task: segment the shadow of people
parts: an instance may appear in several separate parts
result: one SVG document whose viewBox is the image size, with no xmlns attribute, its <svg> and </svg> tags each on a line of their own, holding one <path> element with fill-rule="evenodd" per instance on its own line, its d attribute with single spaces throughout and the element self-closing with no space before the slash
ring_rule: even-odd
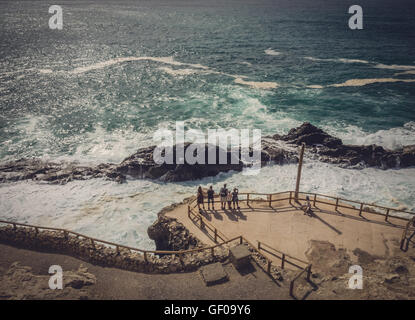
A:
<svg viewBox="0 0 415 320">
<path fill-rule="evenodd" d="M 236 215 L 238 219 L 245 220 L 247 220 L 247 216 L 243 214 L 241 210 L 239 209 L 233 209 L 234 214 Z"/>
<path fill-rule="evenodd" d="M 231 213 L 233 212 L 227 209 L 224 209 L 223 212 L 225 213 L 229 220 L 234 221 L 238 221 L 237 217 L 233 214 L 235 213 Z"/>
<path fill-rule="evenodd" d="M 212 219 L 211 214 L 210 216 L 209 212 L 204 209 L 200 210 L 199 213 L 209 221 L 213 220 Z"/>
<path fill-rule="evenodd" d="M 213 214 L 213 217 L 218 220 L 223 220 L 223 218 L 221 214 L 216 210 L 212 210 Z"/>
</svg>

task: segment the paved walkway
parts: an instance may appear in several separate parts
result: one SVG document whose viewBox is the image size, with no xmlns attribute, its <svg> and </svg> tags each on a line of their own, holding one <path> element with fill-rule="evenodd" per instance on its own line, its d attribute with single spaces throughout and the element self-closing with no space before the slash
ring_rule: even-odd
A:
<svg viewBox="0 0 415 320">
<path fill-rule="evenodd" d="M 255 245 L 260 241 L 288 254 L 307 261 L 305 253 L 309 247 L 309 240 L 323 240 L 331 242 L 338 248 L 344 248 L 348 250 L 353 258 L 352 250 L 358 248 L 374 255 L 384 256 L 393 254 L 393 250 L 399 248 L 403 227 L 406 221 L 390 217 L 388 222 L 384 222 L 384 216 L 364 212 L 360 218 L 357 211 L 347 208 L 339 208 L 336 212 L 334 205 L 319 204 L 313 208 L 314 216 L 310 217 L 304 214 L 299 204 L 291 205 L 288 200 L 273 202 L 270 208 L 268 201 L 260 202 L 250 202 L 249 208 L 245 202 L 240 204 L 241 210 L 220 210 L 220 203 L 216 203 L 216 210 L 206 210 L 201 213 L 206 220 L 229 238 L 241 235 Z M 190 232 L 207 244 L 213 244 L 212 240 L 189 219 L 187 213 L 187 205 L 182 205 L 167 213 L 167 216 L 176 218 L 188 228 Z"/>
</svg>

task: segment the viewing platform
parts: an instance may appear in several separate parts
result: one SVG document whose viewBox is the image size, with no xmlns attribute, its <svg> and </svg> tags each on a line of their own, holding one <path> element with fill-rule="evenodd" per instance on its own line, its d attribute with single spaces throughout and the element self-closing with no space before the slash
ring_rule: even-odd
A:
<svg viewBox="0 0 415 320">
<path fill-rule="evenodd" d="M 166 214 L 170 217 L 175 218 L 184 225 L 197 237 L 208 245 L 224 241 L 238 236 L 242 236 L 277 265 L 282 263 L 283 257 L 288 261 L 297 260 L 307 263 L 306 253 L 312 240 L 327 241 L 339 248 L 345 248 L 353 259 L 353 250 L 360 249 L 374 256 L 388 256 L 393 255 L 394 250 L 405 249 L 408 243 L 410 235 L 413 231 L 412 221 L 415 214 L 409 212 L 327 196 L 315 194 L 299 193 L 296 201 L 295 191 L 272 194 L 239 194 L 239 200 L 240 210 L 228 209 L 222 210 L 219 198 L 215 198 L 215 210 L 209 210 L 205 202 L 205 210 L 198 211 L 196 201 L 192 201 L 189 205 L 181 205 Z M 305 215 L 302 206 L 306 205 L 306 195 L 310 199 L 312 215 Z M 285 265 L 289 268 L 293 266 L 289 263 Z"/>
</svg>

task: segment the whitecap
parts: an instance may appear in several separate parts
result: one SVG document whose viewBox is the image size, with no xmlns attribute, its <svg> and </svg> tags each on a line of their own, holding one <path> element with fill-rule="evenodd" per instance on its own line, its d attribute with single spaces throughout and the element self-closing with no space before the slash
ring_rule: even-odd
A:
<svg viewBox="0 0 415 320">
<path fill-rule="evenodd" d="M 308 60 L 315 61 L 331 62 L 350 63 L 357 63 L 366 64 L 370 63 L 370 62 L 366 60 L 356 59 L 338 58 L 330 58 L 326 59 L 310 57 L 308 56 L 303 58 Z"/>
<path fill-rule="evenodd" d="M 394 76 L 405 75 L 415 75 L 415 70 L 409 70 L 407 71 L 396 73 L 395 72 Z"/>
<path fill-rule="evenodd" d="M 373 67 L 381 69 L 398 70 L 415 70 L 415 66 L 407 65 L 389 65 L 381 64 L 377 64 Z"/>
<path fill-rule="evenodd" d="M 329 87 L 346 87 L 363 86 L 376 83 L 388 83 L 401 82 L 405 82 L 410 83 L 415 82 L 415 79 L 407 79 L 387 78 L 375 78 L 371 79 L 350 79 L 342 83 L 329 85 Z"/>
<path fill-rule="evenodd" d="M 176 61 L 171 57 L 148 57 L 145 56 L 141 57 L 121 57 L 93 64 L 86 66 L 78 67 L 68 72 L 71 74 L 80 74 L 91 71 L 104 68 L 112 65 L 126 62 L 139 61 L 145 61 L 145 60 L 157 62 L 167 64 L 178 66 L 189 66 L 193 68 L 200 69 L 208 70 L 209 67 L 199 64 L 184 63 Z"/>
<path fill-rule="evenodd" d="M 184 76 L 193 74 L 198 72 L 198 70 L 194 69 L 184 68 L 186 69 L 174 69 L 167 67 L 159 67 L 158 69 L 167 73 L 173 76 Z"/>
<path fill-rule="evenodd" d="M 264 49 L 265 54 L 273 56 L 276 56 L 281 55 L 281 52 L 276 51 L 270 48 L 269 48 L 265 50 Z"/>
<path fill-rule="evenodd" d="M 273 89 L 279 87 L 279 84 L 275 82 L 260 82 L 250 81 L 246 81 L 241 78 L 237 78 L 233 81 L 236 83 L 244 85 L 247 85 L 257 89 Z"/>
</svg>

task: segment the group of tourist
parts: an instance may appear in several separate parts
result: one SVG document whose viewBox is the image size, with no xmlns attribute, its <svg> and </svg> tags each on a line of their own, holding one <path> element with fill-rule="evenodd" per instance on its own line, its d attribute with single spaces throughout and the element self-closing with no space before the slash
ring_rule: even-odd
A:
<svg viewBox="0 0 415 320">
<path fill-rule="evenodd" d="M 229 210 L 236 209 L 240 209 L 239 204 L 238 194 L 239 192 L 238 188 L 234 188 L 233 191 L 229 190 L 226 184 L 224 184 L 219 193 L 220 201 L 222 210 L 225 210 L 227 205 Z M 204 201 L 205 197 L 203 190 L 199 185 L 197 193 L 197 205 L 200 213 L 201 211 L 201 204 L 205 211 Z M 210 210 L 210 206 L 212 203 L 212 209 L 215 210 L 214 203 L 215 192 L 212 185 L 207 191 L 207 196 L 208 210 Z M 302 205 L 301 208 L 304 212 L 305 215 L 312 217 L 313 213 L 312 208 L 309 197 L 307 195 L 305 205 Z M 231 207 L 233 203 L 233 208 Z"/>
<path fill-rule="evenodd" d="M 224 210 L 226 209 L 227 204 L 230 211 L 233 203 L 233 209 L 240 209 L 239 204 L 238 195 L 239 191 L 238 188 L 234 188 L 233 191 L 227 189 L 227 185 L 225 183 L 219 193 L 221 205 L 221 209 Z M 204 210 L 205 209 L 204 202 L 205 197 L 201 186 L 199 186 L 197 194 L 197 203 L 199 211 L 201 211 L 201 204 Z M 213 186 L 210 186 L 207 192 L 207 196 L 208 210 L 210 210 L 210 204 L 212 204 L 212 209 L 215 210 L 214 205 L 214 201 L 215 191 L 213 190 Z"/>
</svg>

